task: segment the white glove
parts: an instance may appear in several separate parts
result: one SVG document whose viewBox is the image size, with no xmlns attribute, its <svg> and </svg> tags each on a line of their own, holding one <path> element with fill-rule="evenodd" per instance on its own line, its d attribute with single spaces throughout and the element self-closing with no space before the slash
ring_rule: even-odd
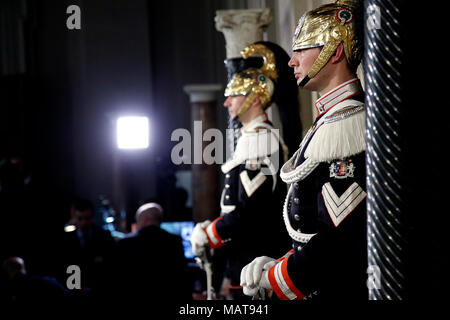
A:
<svg viewBox="0 0 450 320">
<path fill-rule="evenodd" d="M 200 256 L 204 253 L 205 248 L 208 244 L 208 239 L 204 229 L 206 227 L 212 222 L 208 220 L 207 220 L 200 223 L 197 223 L 192 233 L 191 238 L 191 243 L 193 252 L 195 256 Z"/>
<path fill-rule="evenodd" d="M 262 256 L 254 259 L 254 260 L 243 268 L 241 272 L 241 286 L 243 286 L 243 291 L 245 295 L 252 296 L 256 295 L 256 294 L 260 288 L 272 289 L 270 283 L 268 279 L 268 270 L 280 261 L 266 256 Z"/>
</svg>

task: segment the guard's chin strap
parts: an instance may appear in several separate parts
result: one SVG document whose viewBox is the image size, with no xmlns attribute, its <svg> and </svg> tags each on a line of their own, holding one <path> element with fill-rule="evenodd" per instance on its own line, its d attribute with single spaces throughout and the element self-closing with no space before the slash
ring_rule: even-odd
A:
<svg viewBox="0 0 450 320">
<path fill-rule="evenodd" d="M 299 87 L 302 88 L 315 76 L 317 75 L 320 70 L 324 67 L 334 53 L 339 43 L 337 43 L 333 41 L 329 41 L 322 49 L 319 55 L 315 61 L 314 62 L 307 76 L 305 76 L 303 80 L 300 82 Z"/>
<path fill-rule="evenodd" d="M 337 36 L 334 38 L 329 40 L 322 49 L 316 60 L 314 62 L 307 76 L 300 82 L 299 87 L 303 88 L 307 83 L 310 79 L 317 75 L 317 74 L 327 63 L 335 52 L 340 43 L 343 41 L 343 35 L 346 31 L 345 27 L 339 26 L 335 28 Z"/>
<path fill-rule="evenodd" d="M 232 118 L 230 118 L 230 122 L 231 126 L 230 129 L 234 129 L 240 127 L 242 127 L 242 123 L 240 122 L 239 117 L 238 115 L 237 115 Z"/>
<path fill-rule="evenodd" d="M 240 138 L 241 134 L 242 123 L 239 121 L 238 116 L 233 117 L 235 118 L 229 118 L 229 127 L 227 128 L 231 129 L 230 133 L 228 137 L 230 140 L 231 146 L 230 144 L 230 149 L 233 154 L 234 152 L 237 144 L 237 140 Z"/>
<path fill-rule="evenodd" d="M 258 94 L 252 90 L 248 95 L 244 101 L 241 107 L 238 112 L 237 117 L 241 117 L 244 113 L 246 113 L 258 96 Z"/>
<path fill-rule="evenodd" d="M 299 87 L 302 88 L 305 86 L 310 79 L 308 75 L 306 76 L 305 76 L 303 80 L 300 82 Z"/>
</svg>

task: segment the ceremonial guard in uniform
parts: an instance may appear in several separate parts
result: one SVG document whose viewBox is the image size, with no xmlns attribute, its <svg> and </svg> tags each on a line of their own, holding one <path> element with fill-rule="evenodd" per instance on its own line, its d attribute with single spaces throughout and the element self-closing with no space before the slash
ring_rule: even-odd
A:
<svg viewBox="0 0 450 320">
<path fill-rule="evenodd" d="M 220 168 L 225 176 L 223 191 L 221 197 L 221 215 L 213 221 L 205 221 L 197 224 L 191 238 L 194 254 L 200 257 L 206 250 L 224 247 L 228 264 L 227 273 L 231 281 L 233 299 L 248 299 L 243 293 L 240 284 L 240 270 L 260 254 L 283 254 L 290 247 L 289 238 L 283 227 L 283 223 L 279 214 L 287 191 L 285 184 L 279 179 L 279 168 L 287 160 L 288 148 L 280 137 L 278 130 L 275 130 L 265 111 L 275 101 L 281 113 L 288 108 L 298 109 L 298 87 L 288 65 L 289 57 L 285 51 L 277 45 L 269 42 L 260 42 L 249 46 L 242 51 L 243 58 L 236 66 L 235 72 L 228 84 L 225 92 L 226 100 L 224 104 L 232 118 L 243 123 L 233 156 Z M 291 92 L 285 92 L 277 87 L 282 83 Z M 300 135 L 296 143 L 300 141 Z"/>
<path fill-rule="evenodd" d="M 293 69 L 299 86 L 321 93 L 315 104 L 318 115 L 292 158 L 282 166 L 280 176 L 289 187 L 283 210 L 283 216 L 286 228 L 293 241 L 292 249 L 281 258 L 276 259 L 265 256 L 259 257 L 242 269 L 241 280 L 246 295 L 253 295 L 262 287 L 283 300 L 311 298 L 336 299 L 367 299 L 366 275 L 367 265 L 366 235 L 365 116 L 363 92 L 355 73 L 361 59 L 363 40 L 361 35 L 359 9 L 353 1 L 337 1 L 308 12 L 300 18 L 293 41 L 293 55 L 289 63 Z"/>
</svg>

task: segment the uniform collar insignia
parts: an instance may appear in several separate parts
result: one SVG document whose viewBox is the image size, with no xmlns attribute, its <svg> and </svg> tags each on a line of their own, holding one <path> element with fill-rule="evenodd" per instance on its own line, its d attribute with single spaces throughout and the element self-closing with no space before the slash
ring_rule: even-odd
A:
<svg viewBox="0 0 450 320">
<path fill-rule="evenodd" d="M 345 82 L 333 89 L 326 93 L 315 102 L 315 106 L 318 113 L 317 117 L 322 115 L 331 109 L 336 105 L 344 100 L 361 92 L 361 88 L 360 84 L 359 79 L 355 78 Z"/>
</svg>

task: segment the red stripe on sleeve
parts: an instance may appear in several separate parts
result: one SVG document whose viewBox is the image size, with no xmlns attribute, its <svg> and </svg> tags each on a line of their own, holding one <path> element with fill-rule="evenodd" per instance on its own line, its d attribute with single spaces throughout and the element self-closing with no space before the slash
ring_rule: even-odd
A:
<svg viewBox="0 0 450 320">
<path fill-rule="evenodd" d="M 274 270 L 277 265 L 277 264 L 271 268 L 269 269 L 268 278 L 271 285 L 274 291 L 280 300 L 289 300 L 288 298 L 282 291 L 278 285 L 278 284 L 275 277 Z"/>
<path fill-rule="evenodd" d="M 293 283 L 288 273 L 287 268 L 287 263 L 290 256 L 283 261 L 281 267 L 282 275 L 286 283 L 291 291 L 297 296 L 296 300 L 300 300 L 304 298 L 304 296 L 300 291 Z"/>
<path fill-rule="evenodd" d="M 218 240 L 218 243 L 214 243 L 211 239 L 206 229 L 210 226 L 208 225 L 204 230 L 207 236 L 210 247 L 214 249 L 219 248 L 225 245 L 225 243 L 221 237 L 219 235 L 217 231 L 216 224 L 218 221 L 222 219 L 222 217 L 217 217 L 211 224 L 211 228 L 213 232 L 214 237 Z"/>
</svg>

